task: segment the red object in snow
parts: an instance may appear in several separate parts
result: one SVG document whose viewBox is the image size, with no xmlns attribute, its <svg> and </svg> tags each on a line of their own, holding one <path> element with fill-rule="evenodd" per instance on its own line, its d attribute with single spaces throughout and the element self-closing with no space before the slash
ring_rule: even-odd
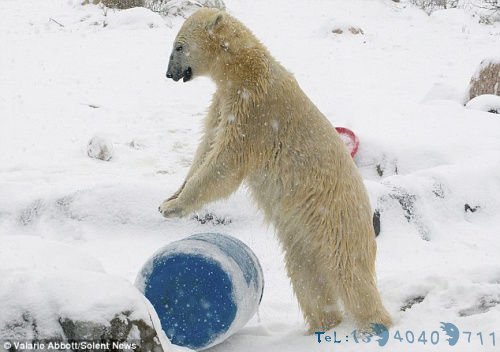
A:
<svg viewBox="0 0 500 352">
<path fill-rule="evenodd" d="M 359 141 L 358 137 L 354 134 L 354 132 L 347 128 L 343 127 L 336 127 L 336 129 L 349 151 L 350 151 L 351 157 L 355 158 L 354 157 L 358 150 L 359 145 Z"/>
</svg>

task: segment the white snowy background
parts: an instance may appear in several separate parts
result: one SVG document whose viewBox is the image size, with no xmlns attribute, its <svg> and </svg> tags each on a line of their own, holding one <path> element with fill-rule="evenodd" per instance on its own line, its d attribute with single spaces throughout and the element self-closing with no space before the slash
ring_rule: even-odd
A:
<svg viewBox="0 0 500 352">
<path fill-rule="evenodd" d="M 373 206 L 381 210 L 382 231 L 378 239 L 377 273 L 380 291 L 395 322 L 388 345 L 379 348 L 375 343 L 356 345 L 352 340 L 339 344 L 316 343 L 314 336 L 306 336 L 304 323 L 284 270 L 283 257 L 272 227 L 268 227 L 243 188 L 228 200 L 208 205 L 199 215 L 211 212 L 230 224 L 201 223 L 193 219 L 164 220 L 156 208 L 178 188 L 186 174 L 199 139 L 201 123 L 215 86 L 204 77 L 185 84 L 166 80 L 165 74 L 172 43 L 183 18 L 163 18 L 145 9 L 105 12 L 97 6 L 80 6 L 78 0 L 0 0 L 0 248 L 17 236 L 34 254 L 34 244 L 50 241 L 77 248 L 78 257 L 46 249 L 39 255 L 26 256 L 26 268 L 35 267 L 52 256 L 77 268 L 87 255 L 89 265 L 132 282 L 142 266 L 160 246 L 198 232 L 223 232 L 241 239 L 252 248 L 262 263 L 266 284 L 259 312 L 242 330 L 211 351 L 472 351 L 499 351 L 500 342 L 500 116 L 463 106 L 468 83 L 482 59 L 500 56 L 500 25 L 485 25 L 463 10 L 437 11 L 430 16 L 414 7 L 388 0 L 327 0 L 305 1 L 226 0 L 227 10 L 248 25 L 277 59 L 295 75 L 302 88 L 334 125 L 347 127 L 355 131 L 361 142 L 356 161 L 368 187 Z M 96 135 L 112 144 L 114 151 L 109 163 L 87 157 L 87 142 Z M 470 344 L 464 334 L 456 346 L 448 346 L 439 325 L 441 321 L 454 323 L 461 331 L 472 331 Z M 416 341 L 421 331 L 441 333 L 438 345 Z M 331 33 L 333 28 L 361 27 L 365 35 Z M 350 333 L 355 325 L 348 318 L 336 330 L 339 337 Z M 407 329 L 416 335 L 414 344 L 392 338 L 398 329 L 404 339 Z M 0 270 L 9 271 L 8 261 L 3 261 Z M 496 332 L 496 346 L 492 346 L 492 332 Z M 403 312 L 400 308 L 421 300 Z M 466 204 L 476 211 L 465 211 Z"/>
</svg>

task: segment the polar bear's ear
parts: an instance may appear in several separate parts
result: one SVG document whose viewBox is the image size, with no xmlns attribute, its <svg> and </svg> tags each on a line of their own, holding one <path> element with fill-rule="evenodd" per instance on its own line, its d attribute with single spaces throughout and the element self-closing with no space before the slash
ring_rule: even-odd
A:
<svg viewBox="0 0 500 352">
<path fill-rule="evenodd" d="M 210 31 L 215 29 L 222 21 L 224 17 L 224 16 L 223 12 L 219 12 L 217 13 L 209 19 L 206 29 Z"/>
</svg>

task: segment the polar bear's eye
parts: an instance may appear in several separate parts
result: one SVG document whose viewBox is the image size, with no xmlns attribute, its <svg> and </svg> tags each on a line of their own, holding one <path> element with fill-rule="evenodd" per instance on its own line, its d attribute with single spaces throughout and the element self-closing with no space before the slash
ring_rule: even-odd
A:
<svg viewBox="0 0 500 352">
<path fill-rule="evenodd" d="M 177 46 L 175 50 L 179 52 L 183 50 L 183 46 L 182 45 L 178 45 L 180 46 Z"/>
</svg>

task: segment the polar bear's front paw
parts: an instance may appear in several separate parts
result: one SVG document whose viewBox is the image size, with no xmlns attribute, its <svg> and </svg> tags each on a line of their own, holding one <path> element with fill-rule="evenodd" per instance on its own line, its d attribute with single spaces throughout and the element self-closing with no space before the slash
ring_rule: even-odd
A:
<svg viewBox="0 0 500 352">
<path fill-rule="evenodd" d="M 166 218 L 177 217 L 182 217 L 186 215 L 186 214 L 183 208 L 177 198 L 173 199 L 169 198 L 162 203 L 159 208 L 159 212 Z"/>
</svg>

